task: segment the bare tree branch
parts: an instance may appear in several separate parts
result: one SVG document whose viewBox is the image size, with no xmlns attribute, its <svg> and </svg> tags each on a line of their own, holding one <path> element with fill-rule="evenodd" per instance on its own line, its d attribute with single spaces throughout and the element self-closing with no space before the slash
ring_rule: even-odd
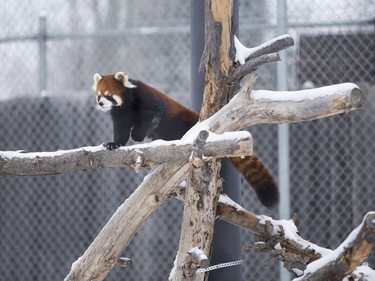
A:
<svg viewBox="0 0 375 281">
<path fill-rule="evenodd" d="M 185 161 L 161 165 L 151 174 L 147 178 L 117 210 L 82 256 L 73 264 L 70 272 L 64 280 L 73 280 L 77 281 L 90 280 L 103 280 L 115 264 L 140 228 L 154 211 L 159 206 L 166 200 L 172 186 L 175 186 L 185 178 L 190 166 Z"/>
</svg>

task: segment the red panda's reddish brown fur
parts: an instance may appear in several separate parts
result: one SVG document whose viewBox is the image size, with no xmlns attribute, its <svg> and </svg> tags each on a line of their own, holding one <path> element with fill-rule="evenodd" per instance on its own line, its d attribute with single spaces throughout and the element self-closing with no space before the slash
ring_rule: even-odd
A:
<svg viewBox="0 0 375 281">
<path fill-rule="evenodd" d="M 158 90 L 140 81 L 130 79 L 122 71 L 114 75 L 101 76 L 97 74 L 94 77 L 95 83 L 93 87 L 97 94 L 97 102 L 99 108 L 110 111 L 112 118 L 114 130 L 114 142 L 106 143 L 107 149 L 113 149 L 126 144 L 130 136 L 137 141 L 141 141 L 145 138 L 170 140 L 179 139 L 193 126 L 198 122 L 199 118 L 198 114 L 178 103 Z M 230 158 L 231 162 L 244 177 L 253 188 L 262 204 L 269 208 L 275 207 L 279 200 L 279 193 L 278 188 L 272 175 L 259 158 L 255 155 L 242 158 Z"/>
</svg>

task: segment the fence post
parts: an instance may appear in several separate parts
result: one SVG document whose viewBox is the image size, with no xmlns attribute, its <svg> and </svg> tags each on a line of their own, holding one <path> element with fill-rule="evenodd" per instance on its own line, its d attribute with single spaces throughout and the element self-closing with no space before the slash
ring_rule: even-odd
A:
<svg viewBox="0 0 375 281">
<path fill-rule="evenodd" d="M 291 211 L 290 210 L 290 160 L 289 153 L 290 155 L 289 142 L 289 124 L 280 124 L 278 127 L 278 173 L 280 193 L 280 198 L 279 213 L 280 219 L 289 219 Z M 280 91 L 288 91 L 288 76 L 287 55 L 285 50 L 280 52 L 281 60 L 277 65 L 277 89 Z M 277 31 L 278 35 L 287 33 L 287 5 L 286 0 L 278 0 L 277 5 Z M 282 263 L 280 263 L 280 281 L 287 281 L 291 280 L 291 274 L 283 267 Z"/>
<path fill-rule="evenodd" d="M 39 17 L 39 27 L 37 39 L 38 43 L 38 54 L 39 58 L 38 63 L 38 79 L 39 93 L 42 97 L 44 95 L 47 88 L 47 48 L 46 44 L 47 34 L 47 18 L 44 14 Z"/>
</svg>

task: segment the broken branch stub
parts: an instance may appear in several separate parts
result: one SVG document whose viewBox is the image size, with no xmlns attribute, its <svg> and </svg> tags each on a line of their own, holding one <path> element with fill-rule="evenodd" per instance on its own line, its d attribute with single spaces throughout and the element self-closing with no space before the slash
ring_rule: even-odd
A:
<svg viewBox="0 0 375 281">
<path fill-rule="evenodd" d="M 296 279 L 296 281 L 318 281 L 322 280 L 331 281 L 340 281 L 350 274 L 370 256 L 375 244 L 375 212 L 370 212 L 365 216 L 361 225 L 356 228 L 341 245 L 330 254 L 325 256 L 318 260 L 309 264 L 306 269 L 303 276 Z"/>
<path fill-rule="evenodd" d="M 199 168 L 203 165 L 204 159 L 203 160 L 204 150 L 204 146 L 206 142 L 209 135 L 208 131 L 204 130 L 203 130 L 201 131 L 200 131 L 197 137 L 194 142 L 193 146 L 192 153 L 190 160 L 191 165 L 195 168 Z"/>
</svg>

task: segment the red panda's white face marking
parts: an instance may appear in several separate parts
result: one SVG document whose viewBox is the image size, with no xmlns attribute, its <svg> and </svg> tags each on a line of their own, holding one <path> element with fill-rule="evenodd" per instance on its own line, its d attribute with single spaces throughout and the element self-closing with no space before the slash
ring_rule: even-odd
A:
<svg viewBox="0 0 375 281">
<path fill-rule="evenodd" d="M 104 111 L 108 111 L 112 109 L 113 107 L 122 105 L 122 99 L 118 96 L 114 95 L 110 95 L 108 91 L 104 92 L 104 94 L 103 94 L 99 91 L 97 95 L 97 107 L 102 110 Z"/>
<path fill-rule="evenodd" d="M 113 107 L 117 107 L 122 105 L 126 99 L 125 94 L 127 88 L 132 88 L 137 87 L 129 81 L 129 77 L 122 72 L 119 72 L 114 75 L 110 75 L 102 77 L 98 74 L 94 74 L 94 83 L 93 88 L 96 92 L 97 96 L 96 99 L 98 108 L 104 111 L 110 111 Z"/>
</svg>

